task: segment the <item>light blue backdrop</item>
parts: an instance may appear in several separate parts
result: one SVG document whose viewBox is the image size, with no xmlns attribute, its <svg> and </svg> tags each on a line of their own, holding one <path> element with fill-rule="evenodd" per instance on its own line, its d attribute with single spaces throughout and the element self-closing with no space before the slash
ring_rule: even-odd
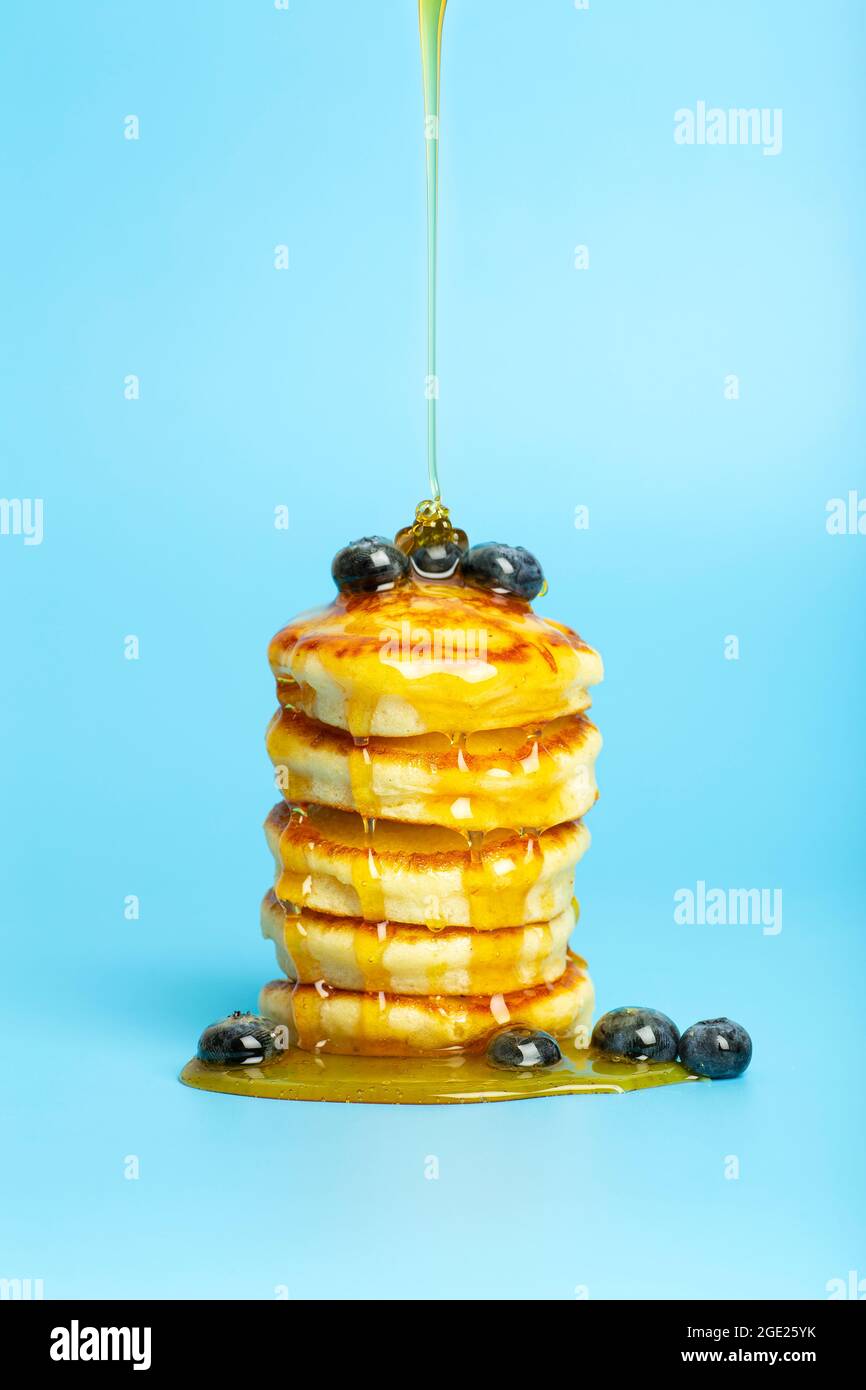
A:
<svg viewBox="0 0 866 1390">
<path fill-rule="evenodd" d="M 4 313 L 2 494 L 44 500 L 44 542 L 2 535 L 4 1129 L 0 1277 L 43 1278 L 46 1296 L 345 1296 L 575 1297 L 825 1296 L 828 1279 L 866 1276 L 862 1188 L 864 656 L 861 627 L 866 536 L 827 534 L 826 502 L 866 485 L 863 466 L 864 7 L 858 1 L 627 0 L 451 0 L 446 21 L 442 134 L 441 469 L 446 500 L 472 536 L 522 542 L 542 557 L 551 586 L 543 611 L 577 626 L 607 660 L 594 714 L 606 737 L 590 855 L 579 868 L 580 944 L 594 968 L 600 1007 L 645 1001 L 686 1023 L 726 1012 L 752 1029 L 755 1063 L 743 1082 L 611 1099 L 414 1110 L 256 1103 L 190 1092 L 174 1079 L 206 1021 L 253 1002 L 274 965 L 256 924 L 270 865 L 258 826 L 273 797 L 261 736 L 274 704 L 265 644 L 291 614 L 328 596 L 330 556 L 352 536 L 405 524 L 424 487 L 424 219 L 419 65 L 413 0 L 293 0 L 285 13 L 268 0 L 15 4 L 4 8 L 2 100 Z M 783 151 L 674 143 L 674 111 L 698 103 L 783 110 Z M 698 884 L 783 890 L 783 930 L 675 924 L 673 894 Z M 140 895 L 140 920 L 123 918 L 128 894 Z M 291 509 L 287 533 L 272 525 L 277 505 Z M 140 638 L 140 660 L 124 659 L 126 636 Z M 278 244 L 289 246 L 289 270 L 273 269 Z M 439 1157 L 440 1180 L 424 1179 L 426 1156 Z M 124 1179 L 126 1156 L 139 1156 L 140 1179 Z M 574 529 L 576 506 L 589 507 L 589 530 Z M 589 269 L 575 270 L 575 246 L 589 247 Z"/>
</svg>

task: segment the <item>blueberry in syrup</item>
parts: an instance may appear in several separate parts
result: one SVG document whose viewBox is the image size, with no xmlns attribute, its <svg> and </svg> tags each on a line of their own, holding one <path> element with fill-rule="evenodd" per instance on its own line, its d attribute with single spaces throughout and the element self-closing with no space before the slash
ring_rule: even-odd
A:
<svg viewBox="0 0 866 1390">
<path fill-rule="evenodd" d="M 544 1031 L 523 1027 L 510 1027 L 496 1033 L 487 1046 L 487 1060 L 492 1066 L 503 1069 L 540 1069 L 555 1065 L 563 1058 L 560 1048 L 554 1037 Z"/>
<path fill-rule="evenodd" d="M 463 574 L 468 582 L 501 593 L 508 593 L 530 601 L 539 595 L 545 584 L 542 568 L 536 558 L 524 548 L 492 542 L 487 542 L 473 546 L 463 560 Z"/>
<path fill-rule="evenodd" d="M 275 1025 L 256 1015 L 239 1011 L 207 1027 L 202 1033 L 198 1043 L 197 1056 L 201 1061 L 229 1066 L 255 1065 L 270 1060 L 278 1050 L 274 1035 Z"/>
<path fill-rule="evenodd" d="M 412 567 L 420 577 L 431 579 L 444 579 L 452 577 L 456 572 L 463 558 L 464 553 L 460 546 L 451 541 L 443 541 L 429 544 L 421 547 L 412 553 L 410 561 Z"/>
<path fill-rule="evenodd" d="M 407 576 L 408 570 L 408 560 L 405 554 L 391 542 L 379 536 L 361 538 L 340 549 L 332 563 L 332 576 L 338 588 L 352 592 L 372 592 L 392 586 Z"/>
<path fill-rule="evenodd" d="M 726 1017 L 695 1023 L 684 1032 L 680 1040 L 680 1059 L 689 1070 L 701 1076 L 716 1079 L 734 1078 L 742 1074 L 750 1064 L 752 1053 L 752 1042 L 748 1032 L 740 1025 Z"/>
<path fill-rule="evenodd" d="M 621 1007 L 605 1014 L 596 1022 L 590 1045 L 604 1052 L 638 1061 L 671 1061 L 676 1058 L 680 1039 L 679 1031 L 670 1018 L 657 1010 L 637 1007 Z"/>
</svg>

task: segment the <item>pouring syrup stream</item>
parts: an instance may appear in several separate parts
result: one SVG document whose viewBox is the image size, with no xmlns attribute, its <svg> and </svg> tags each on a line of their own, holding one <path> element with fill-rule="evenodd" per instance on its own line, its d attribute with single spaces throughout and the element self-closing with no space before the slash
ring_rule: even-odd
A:
<svg viewBox="0 0 866 1390">
<path fill-rule="evenodd" d="M 437 369 L 437 263 L 440 76 L 442 31 L 447 0 L 419 0 L 419 23 L 421 47 L 425 124 L 427 211 L 427 375 L 425 389 L 427 401 L 427 459 L 430 495 L 434 505 L 440 501 L 437 454 L 437 408 L 439 389 Z"/>
</svg>

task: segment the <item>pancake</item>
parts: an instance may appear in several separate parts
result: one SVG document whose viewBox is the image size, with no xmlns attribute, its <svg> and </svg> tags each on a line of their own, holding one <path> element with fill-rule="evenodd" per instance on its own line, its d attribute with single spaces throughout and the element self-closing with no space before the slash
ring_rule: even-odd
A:
<svg viewBox="0 0 866 1390">
<path fill-rule="evenodd" d="M 565 971 L 557 982 L 507 994 L 458 998 L 440 995 L 422 997 L 387 993 L 368 994 L 279 980 L 264 985 L 258 1005 L 263 1015 L 287 1026 L 291 1039 L 304 1050 L 370 1056 L 392 1056 L 429 1054 L 482 1046 L 490 1035 L 505 1024 L 522 1024 L 562 1036 L 590 1023 L 594 999 L 592 983 L 583 960 L 570 955 Z"/>
<path fill-rule="evenodd" d="M 317 803 L 359 812 L 363 816 L 475 830 L 548 826 L 581 817 L 597 799 L 594 765 L 602 739 L 594 725 L 582 715 L 567 716 L 538 727 L 472 732 L 454 740 L 442 733 L 430 733 L 399 739 L 372 736 L 360 747 L 347 732 L 317 723 L 298 710 L 282 709 L 273 717 L 266 736 L 267 751 L 277 771 L 277 784 L 288 802 Z"/>
<path fill-rule="evenodd" d="M 491 995 L 529 988 L 559 979 L 565 969 L 567 943 L 576 921 L 575 904 L 548 923 L 483 932 L 457 928 L 433 932 L 422 926 L 365 923 L 359 919 L 337 918 L 303 909 L 293 911 L 280 904 L 272 890 L 263 899 L 261 915 L 262 935 L 274 942 L 279 966 L 289 978 L 307 984 L 321 983 L 346 990 L 413 995 Z"/>
<path fill-rule="evenodd" d="M 330 606 L 299 616 L 278 633 L 270 643 L 269 658 L 281 704 L 299 709 L 322 723 L 347 730 L 356 737 L 403 737 L 430 732 L 452 733 L 507 728 L 550 721 L 586 709 L 590 702 L 587 687 L 603 679 L 602 658 L 568 627 L 538 616 L 524 600 L 453 582 L 424 582 L 416 578 L 376 593 L 340 594 Z"/>
<path fill-rule="evenodd" d="M 459 926 L 485 930 L 549 921 L 567 909 L 571 901 L 573 868 L 588 847 L 590 836 L 581 821 L 567 822 L 535 834 L 506 829 L 468 835 L 446 828 L 380 820 L 369 831 L 358 814 L 313 805 L 303 814 L 282 802 L 269 813 L 264 828 L 277 865 L 276 895 L 280 900 L 339 917 L 359 917 L 368 922 L 391 921 L 436 929 Z"/>
</svg>

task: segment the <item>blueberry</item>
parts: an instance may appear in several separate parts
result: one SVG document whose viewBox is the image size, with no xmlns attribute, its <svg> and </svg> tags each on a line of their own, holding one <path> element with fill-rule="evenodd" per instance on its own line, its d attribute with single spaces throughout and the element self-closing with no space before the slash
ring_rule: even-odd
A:
<svg viewBox="0 0 866 1390">
<path fill-rule="evenodd" d="M 562 1058 L 560 1047 L 554 1038 L 548 1033 L 526 1027 L 512 1027 L 500 1031 L 493 1036 L 487 1047 L 487 1060 L 492 1066 L 502 1069 L 539 1069 L 556 1065 Z"/>
<path fill-rule="evenodd" d="M 605 1014 L 596 1022 L 590 1045 L 602 1051 L 635 1060 L 671 1061 L 676 1059 L 680 1037 L 678 1029 L 669 1017 L 654 1009 L 635 1007 L 621 1007 Z"/>
<path fill-rule="evenodd" d="M 274 1036 L 275 1025 L 256 1015 L 237 1011 L 228 1017 L 206 1028 L 198 1041 L 197 1056 L 202 1061 L 229 1066 L 252 1065 L 268 1061 L 275 1055 L 277 1048 Z"/>
<path fill-rule="evenodd" d="M 449 541 L 434 543 L 421 547 L 411 555 L 411 565 L 421 578 L 446 579 L 454 575 L 463 557 L 463 550 L 455 543 Z"/>
<path fill-rule="evenodd" d="M 680 1041 L 680 1059 L 687 1068 L 701 1076 L 716 1079 L 734 1078 L 742 1074 L 750 1064 L 752 1053 L 752 1042 L 748 1032 L 740 1025 L 726 1017 L 695 1023 L 684 1032 Z"/>
<path fill-rule="evenodd" d="M 408 574 L 408 560 L 405 554 L 385 538 L 377 536 L 359 538 L 339 551 L 332 562 L 332 576 L 339 589 L 354 592 L 372 592 L 392 586 Z"/>
<path fill-rule="evenodd" d="M 493 542 L 488 542 L 471 547 L 463 562 L 463 574 L 468 582 L 497 592 L 513 594 L 527 600 L 532 600 L 540 593 L 544 585 L 544 576 L 540 564 L 534 556 L 522 547 L 515 547 Z"/>
</svg>

